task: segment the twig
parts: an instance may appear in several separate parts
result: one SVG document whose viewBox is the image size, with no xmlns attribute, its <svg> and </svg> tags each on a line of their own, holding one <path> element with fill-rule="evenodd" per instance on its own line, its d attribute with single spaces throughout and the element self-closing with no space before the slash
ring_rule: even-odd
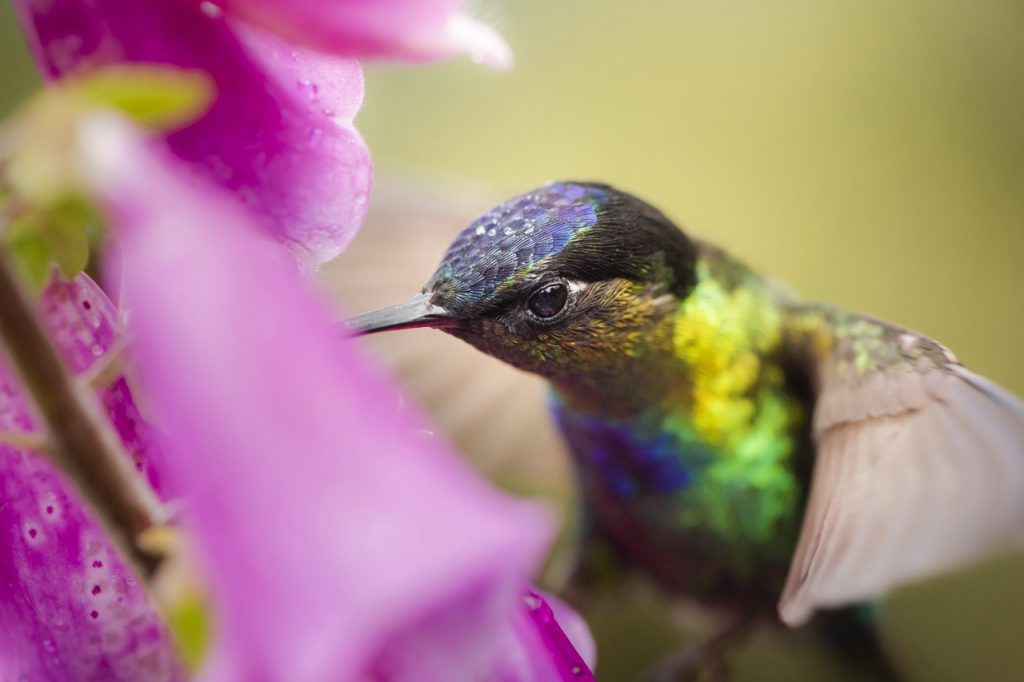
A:
<svg viewBox="0 0 1024 682">
<path fill-rule="evenodd" d="M 159 499 L 137 474 L 91 391 L 80 383 L 69 373 L 43 329 L 4 252 L 0 249 L 0 337 L 14 368 L 32 399 L 42 420 L 49 446 L 43 449 L 58 468 L 66 473 L 89 503 L 125 557 L 132 561 L 141 575 L 149 579 L 158 566 L 160 558 L 142 550 L 135 539 L 145 530 L 164 521 Z"/>
</svg>

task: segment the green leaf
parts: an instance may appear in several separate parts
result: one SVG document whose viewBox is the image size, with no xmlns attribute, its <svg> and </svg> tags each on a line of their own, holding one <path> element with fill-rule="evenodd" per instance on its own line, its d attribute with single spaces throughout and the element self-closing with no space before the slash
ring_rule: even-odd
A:
<svg viewBox="0 0 1024 682">
<path fill-rule="evenodd" d="M 100 69 L 61 80 L 29 99 L 0 129 L 0 159 L 3 163 L 0 184 L 6 184 L 17 198 L 27 203 L 41 205 L 56 204 L 70 194 L 79 193 L 90 183 L 81 174 L 81 166 L 78 161 L 78 138 L 82 122 L 102 111 L 118 112 L 140 125 L 152 130 L 164 131 L 179 128 L 202 114 L 213 100 L 214 90 L 212 81 L 201 72 L 146 65 L 127 65 Z"/>
<path fill-rule="evenodd" d="M 52 258 L 64 276 L 69 278 L 84 270 L 88 262 L 90 249 L 90 236 L 95 233 L 96 219 L 87 206 L 80 204 L 65 204 L 51 211 L 41 230 L 45 239 L 49 242 Z"/>
<path fill-rule="evenodd" d="M 206 111 L 215 96 L 215 89 L 210 78 L 202 72 L 182 70 L 164 66 L 136 64 L 109 66 L 74 78 L 67 86 L 75 93 L 82 95 L 88 103 L 115 108 L 145 127 L 160 131 L 173 130 L 189 123 Z"/>
<path fill-rule="evenodd" d="M 77 154 L 77 136 L 83 121 L 103 110 L 118 112 L 150 130 L 164 131 L 179 128 L 202 114 L 214 97 L 213 83 L 204 73 L 153 65 L 121 65 L 101 68 L 65 78 L 32 97 L 0 129 L 0 158 L 6 163 L 3 169 L 4 179 L 13 193 L 26 202 L 40 205 L 57 203 L 67 194 L 81 191 L 89 184 L 81 175 Z"/>
<path fill-rule="evenodd" d="M 10 256 L 19 270 L 28 282 L 34 292 L 40 291 L 48 278 L 53 260 L 49 242 L 38 230 L 25 230 L 23 234 L 9 240 L 8 245 Z"/>
<path fill-rule="evenodd" d="M 64 276 L 69 278 L 84 270 L 89 261 L 91 243 L 95 241 L 103 223 L 92 206 L 85 199 L 68 197 L 57 205 L 26 212 L 6 227 L 3 236 L 9 247 L 13 259 L 34 289 L 38 291 L 45 283 L 55 264 Z"/>
<path fill-rule="evenodd" d="M 209 646 L 211 631 L 209 606 L 201 596 L 193 592 L 178 598 L 172 607 L 166 609 L 167 622 L 173 635 L 183 659 L 190 670 L 197 670 Z"/>
<path fill-rule="evenodd" d="M 0 207 L 16 202 L 23 206 L 17 218 L 10 218 L 12 224 L 0 226 L 0 241 L 8 244 L 13 257 L 31 284 L 38 289 L 46 282 L 54 263 L 67 278 L 77 274 L 89 264 L 90 242 L 96 238 L 102 220 L 88 199 L 89 180 L 83 176 L 77 154 L 82 121 L 100 112 L 114 110 L 149 129 L 163 131 L 181 127 L 205 112 L 215 93 L 211 79 L 202 72 L 177 69 L 165 66 L 136 64 L 99 68 L 63 79 L 30 99 L 0 129 Z"/>
</svg>

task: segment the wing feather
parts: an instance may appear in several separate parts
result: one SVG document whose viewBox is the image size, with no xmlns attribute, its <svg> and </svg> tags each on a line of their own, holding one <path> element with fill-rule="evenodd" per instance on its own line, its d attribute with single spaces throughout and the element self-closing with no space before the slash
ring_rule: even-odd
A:
<svg viewBox="0 0 1024 682">
<path fill-rule="evenodd" d="M 818 455 L 803 527 L 779 608 L 784 623 L 801 625 L 819 608 L 834 607 L 877 596 L 893 587 L 962 565 L 992 553 L 1024 543 L 1024 404 L 996 384 L 967 370 L 939 345 L 922 338 L 929 352 L 895 356 L 865 372 L 852 371 L 841 346 L 820 370 L 821 384 L 813 422 Z M 886 327 L 887 334 L 908 333 L 904 330 Z"/>
</svg>

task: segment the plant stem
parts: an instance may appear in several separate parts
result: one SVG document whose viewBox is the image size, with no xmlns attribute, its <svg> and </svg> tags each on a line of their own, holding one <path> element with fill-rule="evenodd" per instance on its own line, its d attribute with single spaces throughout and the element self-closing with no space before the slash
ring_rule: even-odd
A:
<svg viewBox="0 0 1024 682">
<path fill-rule="evenodd" d="M 136 472 L 92 391 L 75 379 L 64 365 L 56 349 L 47 336 L 6 254 L 0 248 L 0 337 L 10 361 L 32 399 L 42 420 L 49 445 L 46 452 L 57 468 L 68 476 L 95 513 L 125 557 L 132 561 L 141 576 L 149 578 L 158 566 L 160 557 L 142 551 L 136 540 L 141 531 L 163 522 L 161 505 L 154 493 Z"/>
</svg>

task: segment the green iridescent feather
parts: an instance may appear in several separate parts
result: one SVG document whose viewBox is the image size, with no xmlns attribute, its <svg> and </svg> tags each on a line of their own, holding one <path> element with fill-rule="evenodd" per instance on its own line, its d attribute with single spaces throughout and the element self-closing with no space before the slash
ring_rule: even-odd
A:
<svg viewBox="0 0 1024 682">
<path fill-rule="evenodd" d="M 657 323 L 656 328 L 635 341 L 630 353 L 634 365 L 621 377 L 652 376 L 670 377 L 655 390 L 648 390 L 636 411 L 608 409 L 621 391 L 637 390 L 605 378 L 604 403 L 596 410 L 562 390 L 556 403 L 559 420 L 578 459 L 589 495 L 601 497 L 598 506 L 629 505 L 629 515 L 644 518 L 632 532 L 653 544 L 688 545 L 688 552 L 702 554 L 700 571 L 716 575 L 707 584 L 734 587 L 757 575 L 773 574 L 776 590 L 796 541 L 806 485 L 807 411 L 806 396 L 793 391 L 784 366 L 785 298 L 741 264 L 706 246 L 696 266 L 697 282 L 691 293 Z M 679 583 L 696 579 L 689 567 L 658 566 L 651 569 Z M 644 554 L 654 557 L 675 555 L 652 548 Z M 576 366 L 579 373 L 587 373 L 587 366 Z"/>
</svg>

